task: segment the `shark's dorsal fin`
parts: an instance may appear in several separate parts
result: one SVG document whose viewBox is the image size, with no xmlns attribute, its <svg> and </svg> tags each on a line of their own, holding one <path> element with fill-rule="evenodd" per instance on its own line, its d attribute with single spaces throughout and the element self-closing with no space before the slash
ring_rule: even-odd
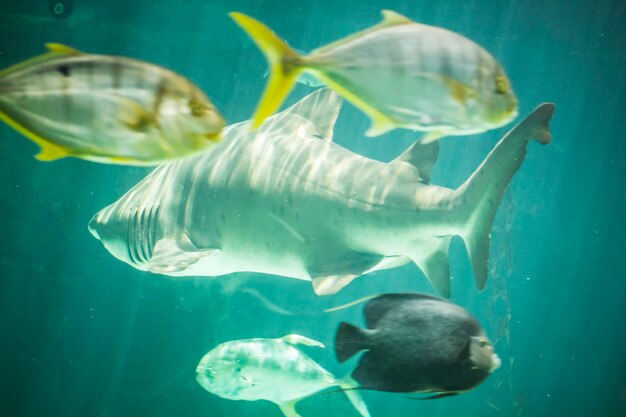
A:
<svg viewBox="0 0 626 417">
<path fill-rule="evenodd" d="M 325 348 L 324 344 L 320 342 L 306 337 L 301 335 L 295 334 L 290 334 L 280 338 L 286 343 L 292 345 L 302 345 L 318 347 Z"/>
<path fill-rule="evenodd" d="M 430 177 L 432 169 L 437 159 L 439 151 L 439 142 L 437 141 L 424 144 L 421 140 L 418 140 L 393 161 L 399 161 L 411 164 L 418 170 L 420 181 L 426 184 L 430 183 Z"/>
<path fill-rule="evenodd" d="M 324 139 L 331 141 L 333 134 L 333 129 L 342 104 L 342 98 L 335 92 L 326 88 L 322 88 L 308 95 L 301 100 L 284 111 L 281 114 L 297 115 L 309 121 L 314 129 L 312 133 Z"/>
</svg>

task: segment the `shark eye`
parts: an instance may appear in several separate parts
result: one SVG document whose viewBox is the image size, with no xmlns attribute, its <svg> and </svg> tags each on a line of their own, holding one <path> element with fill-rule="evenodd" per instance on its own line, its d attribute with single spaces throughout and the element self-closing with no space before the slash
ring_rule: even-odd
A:
<svg viewBox="0 0 626 417">
<path fill-rule="evenodd" d="M 496 94 L 502 95 L 506 94 L 509 90 L 509 86 L 508 82 L 504 76 L 502 75 L 498 75 L 495 80 L 495 90 Z"/>
<path fill-rule="evenodd" d="M 489 345 L 488 341 L 487 341 L 483 339 L 479 341 L 479 346 L 485 348 L 483 347 L 487 347 Z"/>
</svg>

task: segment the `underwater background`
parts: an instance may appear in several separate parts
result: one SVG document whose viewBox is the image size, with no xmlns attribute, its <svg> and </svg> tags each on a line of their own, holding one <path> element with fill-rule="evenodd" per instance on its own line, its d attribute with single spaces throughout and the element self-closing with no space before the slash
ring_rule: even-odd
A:
<svg viewBox="0 0 626 417">
<path fill-rule="evenodd" d="M 294 47 L 307 51 L 379 22 L 381 9 L 390 8 L 416 21 L 457 31 L 487 48 L 504 67 L 517 94 L 522 118 L 541 102 L 556 102 L 556 113 L 551 124 L 554 141 L 546 147 L 531 142 L 527 158 L 507 190 L 494 222 L 487 289 L 478 293 L 461 239 L 455 238 L 451 246 L 452 300 L 471 311 L 485 328 L 504 364 L 479 387 L 456 397 L 417 402 L 406 395 L 369 391 L 362 392 L 373 417 L 422 416 L 626 416 L 626 29 L 626 2 L 605 0 L 433 1 L 282 0 L 236 1 L 187 0 L 183 1 L 73 0 L 73 12 L 66 18 L 52 17 L 47 0 L 2 0 L 0 7 L 0 68 L 42 53 L 45 42 L 61 42 L 87 52 L 127 56 L 149 61 L 179 72 L 201 86 L 230 124 L 251 116 L 265 85 L 266 58 L 226 14 L 231 11 L 244 12 L 267 24 Z M 0 416 L 265 416 L 283 415 L 272 402 L 229 401 L 207 393 L 195 382 L 195 366 L 206 352 L 222 341 L 297 333 L 325 342 L 327 349 L 303 348 L 305 352 L 338 377 L 350 372 L 356 361 L 338 365 L 332 350 L 334 333 L 340 320 L 362 325 L 361 306 L 332 313 L 322 311 L 373 293 L 408 291 L 435 293 L 415 265 L 364 275 L 333 297 L 316 297 L 309 282 L 256 274 L 238 274 L 215 278 L 175 278 L 141 272 L 113 258 L 86 228 L 95 212 L 116 200 L 151 170 L 98 164 L 70 158 L 47 164 L 33 159 L 38 147 L 2 123 L 0 133 Z M 369 120 L 346 102 L 335 129 L 335 141 L 353 151 L 384 162 L 393 159 L 419 137 L 409 130 L 397 130 L 376 138 L 364 138 Z M 511 125 L 478 136 L 445 138 L 432 178 L 434 183 L 456 188 L 474 169 Z M 358 416 L 343 394 L 329 391 L 304 400 L 297 406 L 302 416 Z M 312 90 L 299 84 L 286 103 L 293 103 Z"/>
</svg>

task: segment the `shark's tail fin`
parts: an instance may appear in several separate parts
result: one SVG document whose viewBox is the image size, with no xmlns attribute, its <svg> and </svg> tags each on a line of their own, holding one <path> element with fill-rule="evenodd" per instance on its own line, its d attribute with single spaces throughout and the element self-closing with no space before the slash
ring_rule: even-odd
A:
<svg viewBox="0 0 626 417">
<path fill-rule="evenodd" d="M 553 103 L 543 103 L 501 139 L 474 173 L 455 191 L 454 198 L 459 204 L 459 234 L 464 240 L 472 266 L 477 286 L 481 290 L 485 287 L 487 276 L 487 265 L 489 254 L 490 235 L 492 223 L 497 209 L 507 185 L 520 166 L 525 157 L 528 143 L 532 138 L 542 144 L 548 144 L 551 138 L 549 126 L 555 107 Z"/>
<path fill-rule="evenodd" d="M 341 388 L 355 408 L 363 417 L 370 417 L 368 409 L 359 392 L 354 388 L 358 388 L 358 383 L 349 375 L 340 380 L 339 384 Z"/>
</svg>

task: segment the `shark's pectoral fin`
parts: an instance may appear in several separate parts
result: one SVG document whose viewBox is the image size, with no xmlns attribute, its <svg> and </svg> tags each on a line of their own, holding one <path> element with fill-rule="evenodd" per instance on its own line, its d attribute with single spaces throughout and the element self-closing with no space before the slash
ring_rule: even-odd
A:
<svg viewBox="0 0 626 417">
<path fill-rule="evenodd" d="M 161 239 L 155 244 L 153 255 L 145 265 L 146 268 L 149 272 L 161 274 L 174 274 L 185 270 L 203 258 L 216 255 L 221 251 L 218 249 L 199 249 L 187 242 L 188 239 L 180 241 L 173 239 Z"/>
<path fill-rule="evenodd" d="M 297 345 L 299 344 L 309 346 L 325 348 L 324 344 L 320 342 L 301 335 L 295 334 L 290 334 L 281 338 L 284 342 L 293 345 Z"/>
<path fill-rule="evenodd" d="M 284 413 L 286 417 L 302 417 L 296 412 L 295 407 L 296 401 L 292 401 L 287 403 L 277 404 L 282 412 Z"/>
<path fill-rule="evenodd" d="M 450 272 L 448 255 L 451 236 L 441 236 L 427 242 L 420 242 L 419 250 L 409 256 L 426 276 L 433 286 L 443 297 L 450 298 Z"/>
</svg>

